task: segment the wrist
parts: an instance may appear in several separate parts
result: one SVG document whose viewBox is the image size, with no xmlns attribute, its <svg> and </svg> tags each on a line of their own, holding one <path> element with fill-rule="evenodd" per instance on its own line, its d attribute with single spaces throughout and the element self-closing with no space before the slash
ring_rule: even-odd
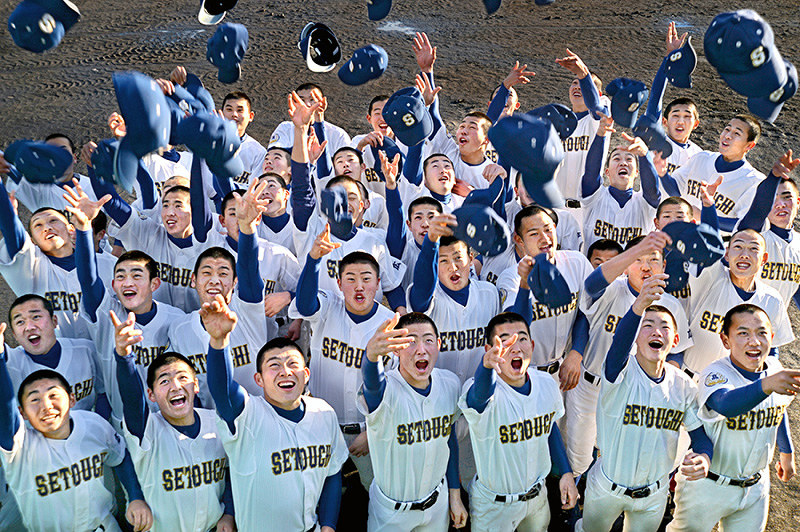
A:
<svg viewBox="0 0 800 532">
<path fill-rule="evenodd" d="M 255 233 L 256 227 L 255 220 L 247 222 L 248 221 L 239 221 L 239 230 L 242 234 L 251 235 Z"/>
<path fill-rule="evenodd" d="M 212 348 L 220 351 L 227 347 L 229 343 L 229 339 L 230 335 L 226 334 L 225 336 L 221 337 L 215 337 L 211 336 L 209 339 L 209 346 Z"/>
</svg>

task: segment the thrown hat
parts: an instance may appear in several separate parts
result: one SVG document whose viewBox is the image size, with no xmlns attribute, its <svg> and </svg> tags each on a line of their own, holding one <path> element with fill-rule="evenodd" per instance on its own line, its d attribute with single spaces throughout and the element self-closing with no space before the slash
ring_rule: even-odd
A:
<svg viewBox="0 0 800 532">
<path fill-rule="evenodd" d="M 572 296 L 571 291 L 567 282 L 554 263 L 549 261 L 546 253 L 540 253 L 533 258 L 533 266 L 528 276 L 528 284 L 531 292 L 537 301 L 552 309 L 562 307 L 567 305 L 571 302 Z"/>
<path fill-rule="evenodd" d="M 689 263 L 683 255 L 678 250 L 673 248 L 667 251 L 664 256 L 664 271 L 668 276 L 666 280 L 665 292 L 672 293 L 682 290 L 688 285 L 689 277 Z"/>
<path fill-rule="evenodd" d="M 103 181 L 113 183 L 114 181 L 114 160 L 120 141 L 116 139 L 105 139 L 97 142 L 97 147 L 93 152 L 91 156 L 92 168 L 96 177 Z"/>
<path fill-rule="evenodd" d="M 373 146 L 369 146 L 371 152 L 374 160 L 373 169 L 380 179 L 381 181 L 385 182 L 385 177 L 383 173 L 379 152 L 384 152 L 389 162 L 391 162 L 397 154 L 401 154 L 401 155 L 398 165 L 398 173 L 397 178 L 399 179 L 402 174 L 403 162 L 402 152 L 394 141 L 387 136 L 384 136 L 382 144 L 377 147 Z"/>
<path fill-rule="evenodd" d="M 798 86 L 798 74 L 794 65 L 790 61 L 785 61 L 788 79 L 786 83 L 767 97 L 760 98 L 754 97 L 748 97 L 747 104 L 750 111 L 757 116 L 771 123 L 775 121 L 783 106 L 786 101 L 796 94 Z"/>
<path fill-rule="evenodd" d="M 454 210 L 453 214 L 457 219 L 457 225 L 453 231 L 455 237 L 465 242 L 471 247 L 486 257 L 496 256 L 506 250 L 511 240 L 511 234 L 507 224 L 500 216 L 489 207 L 473 203 L 466 205 Z"/>
<path fill-rule="evenodd" d="M 202 103 L 208 112 L 214 111 L 215 105 L 213 97 L 203 85 L 201 80 L 194 74 L 188 73 L 186 77 L 186 81 L 184 87 L 193 97 Z"/>
<path fill-rule="evenodd" d="M 753 10 L 740 10 L 733 12 L 721 13 L 714 18 L 706 31 L 704 39 L 704 52 L 708 61 L 731 88 L 742 95 L 756 97 L 767 97 L 787 82 L 787 72 L 783 60 L 774 42 L 774 34 L 768 23 Z"/>
<path fill-rule="evenodd" d="M 338 72 L 339 79 L 347 85 L 356 86 L 378 78 L 384 73 L 388 65 L 388 55 L 382 47 L 372 44 L 370 44 L 355 51 L 350 59 L 342 65 Z"/>
<path fill-rule="evenodd" d="M 462 205 L 466 205 L 475 204 L 485 206 L 493 207 L 503 194 L 504 190 L 504 186 L 503 179 L 497 178 L 486 188 L 477 188 L 472 190 L 464 199 Z"/>
<path fill-rule="evenodd" d="M 486 10 L 488 15 L 495 13 L 499 8 L 501 4 L 501 0 L 483 0 Z"/>
<path fill-rule="evenodd" d="M 340 239 L 344 239 L 348 237 L 353 229 L 353 220 L 348 205 L 346 189 L 342 185 L 338 185 L 322 190 L 320 200 L 320 206 L 321 212 L 325 215 L 329 222 L 331 230 L 331 234 Z"/>
<path fill-rule="evenodd" d="M 238 80 L 241 72 L 241 65 L 248 47 L 249 38 L 247 29 L 244 25 L 227 23 L 219 26 L 213 36 L 208 40 L 206 58 L 219 69 L 218 80 L 224 83 L 233 83 Z"/>
<path fill-rule="evenodd" d="M 396 138 L 406 146 L 413 146 L 425 140 L 433 131 L 433 121 L 423 99 L 422 95 L 416 87 L 406 87 L 392 94 L 383 106 L 382 115 L 384 120 L 394 133 Z"/>
<path fill-rule="evenodd" d="M 632 128 L 636 122 L 640 107 L 646 103 L 649 92 L 645 84 L 639 81 L 626 78 L 616 78 L 610 82 L 606 88 L 606 93 L 612 97 L 611 106 L 611 114 L 614 122 L 623 127 Z"/>
<path fill-rule="evenodd" d="M 676 221 L 667 225 L 662 229 L 672 238 L 672 244 L 668 247 L 675 250 L 681 254 L 685 260 L 702 267 L 710 266 L 722 258 L 725 252 L 725 246 L 719 231 L 707 224 L 695 224 L 690 222 Z"/>
<path fill-rule="evenodd" d="M 23 176 L 32 183 L 53 183 L 59 180 L 73 162 L 73 155 L 65 148 L 44 142 L 28 140 L 18 140 L 9 145 L 3 155 L 6 160 L 16 168 L 17 172 Z"/>
<path fill-rule="evenodd" d="M 132 72 L 115 73 L 112 78 L 120 113 L 126 125 L 126 134 L 121 140 L 114 159 L 114 180 L 130 192 L 136 177 L 139 159 L 145 155 L 158 149 L 167 147 L 171 133 L 171 119 L 168 104 L 162 90 L 154 80 L 142 73 Z"/>
<path fill-rule="evenodd" d="M 368 16 L 369 20 L 377 21 L 386 17 L 390 11 L 392 6 L 392 0 L 367 0 Z"/>
<path fill-rule="evenodd" d="M 68 0 L 24 0 L 14 10 L 8 18 L 8 30 L 15 44 L 20 47 L 32 52 L 41 53 L 54 48 L 58 45 L 66 33 L 80 18 L 78 7 Z"/>
<path fill-rule="evenodd" d="M 691 43 L 691 36 L 689 36 L 683 46 L 670 53 L 665 59 L 666 66 L 665 71 L 667 79 L 673 86 L 687 89 L 692 87 L 691 75 L 695 69 L 697 64 L 697 54 Z"/>
<path fill-rule="evenodd" d="M 236 4 L 238 0 L 201 0 L 201 5 L 198 14 L 198 20 L 201 24 L 208 25 L 214 25 L 220 22 L 224 17 L 227 11 L 233 8 Z"/>
<path fill-rule="evenodd" d="M 205 112 L 199 112 L 182 120 L 178 126 L 177 136 L 180 143 L 186 145 L 196 156 L 205 160 L 212 173 L 219 178 L 224 178 L 238 176 L 244 171 L 244 166 L 238 153 L 241 143 L 235 123 L 217 115 Z"/>
<path fill-rule="evenodd" d="M 577 117 L 574 112 L 563 104 L 551 103 L 531 110 L 526 114 L 546 120 L 552 123 L 558 133 L 561 140 L 568 138 L 574 131 L 577 127 L 578 121 Z"/>
<path fill-rule="evenodd" d="M 553 4 L 555 0 L 535 0 L 535 4 L 541 6 Z"/>
<path fill-rule="evenodd" d="M 339 43 L 333 31 L 327 26 L 321 23 L 309 22 L 301 31 L 298 47 L 302 54 L 310 71 L 319 73 L 331 71 L 341 58 L 341 51 Z"/>
<path fill-rule="evenodd" d="M 634 135 L 641 138 L 645 143 L 650 151 L 660 151 L 663 158 L 667 158 L 672 154 L 673 150 L 672 144 L 670 143 L 661 123 L 660 117 L 654 118 L 644 113 L 638 120 L 632 130 Z"/>
</svg>

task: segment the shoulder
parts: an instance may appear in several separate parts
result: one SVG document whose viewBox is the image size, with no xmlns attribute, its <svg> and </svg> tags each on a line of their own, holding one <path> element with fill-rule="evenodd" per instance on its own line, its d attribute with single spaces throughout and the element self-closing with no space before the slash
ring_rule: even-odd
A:
<svg viewBox="0 0 800 532">
<path fill-rule="evenodd" d="M 457 394 L 461 387 L 460 380 L 456 374 L 448 370 L 440 368 L 434 368 L 430 377 L 434 379 L 449 390 L 455 390 Z"/>
</svg>

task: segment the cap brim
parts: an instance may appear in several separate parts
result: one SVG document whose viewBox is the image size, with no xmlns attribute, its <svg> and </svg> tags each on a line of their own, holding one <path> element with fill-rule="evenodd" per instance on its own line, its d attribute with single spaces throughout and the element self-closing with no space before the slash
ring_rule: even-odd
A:
<svg viewBox="0 0 800 532">
<path fill-rule="evenodd" d="M 768 122 L 773 123 L 777 118 L 785 102 L 777 103 L 772 102 L 769 98 L 760 98 L 748 97 L 747 102 L 748 109 L 755 115 Z"/>
<path fill-rule="evenodd" d="M 239 156 L 235 156 L 225 161 L 218 163 L 211 160 L 206 160 L 207 165 L 214 175 L 221 178 L 235 177 L 241 175 L 244 171 L 244 164 Z"/>
<path fill-rule="evenodd" d="M 237 63 L 236 68 L 228 69 L 224 69 L 220 68 L 218 72 L 218 80 L 223 83 L 229 84 L 234 83 L 239 80 L 241 72 L 241 65 Z"/>
<path fill-rule="evenodd" d="M 205 10 L 204 6 L 201 6 L 197 17 L 199 22 L 204 25 L 216 25 L 224 19 L 226 12 L 222 12 L 221 14 L 213 15 L 209 13 Z"/>
<path fill-rule="evenodd" d="M 564 200 L 562 195 L 556 184 L 552 179 L 543 183 L 542 181 L 533 176 L 522 174 L 522 178 L 525 189 L 531 199 L 538 205 L 550 208 L 564 208 Z"/>
<path fill-rule="evenodd" d="M 128 148 L 127 138 L 124 136 L 114 156 L 113 169 L 113 179 L 114 183 L 120 186 L 130 193 L 133 191 L 133 185 L 136 180 L 139 162 L 139 157 Z"/>
<path fill-rule="evenodd" d="M 340 80 L 344 83 L 351 86 L 358 86 L 366 83 L 370 79 L 362 75 L 361 71 L 350 70 L 351 60 L 344 63 L 337 73 Z"/>
</svg>

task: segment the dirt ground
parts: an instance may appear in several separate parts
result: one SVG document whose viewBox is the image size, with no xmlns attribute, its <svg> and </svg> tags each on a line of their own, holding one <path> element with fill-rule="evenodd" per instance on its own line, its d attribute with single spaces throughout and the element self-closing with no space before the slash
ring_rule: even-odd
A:
<svg viewBox="0 0 800 532">
<path fill-rule="evenodd" d="M 166 77 L 177 63 L 199 75 L 218 102 L 231 89 L 245 90 L 252 98 L 256 117 L 248 132 L 265 145 L 273 128 L 286 117 L 286 92 L 304 81 L 322 84 L 330 105 L 325 117 L 354 135 L 368 130 L 364 117 L 371 96 L 390 93 L 412 82 L 417 68 L 410 48 L 413 31 L 426 31 L 439 51 L 434 73 L 443 90 L 440 94 L 442 113 L 448 123 L 458 120 L 470 109 L 485 110 L 490 93 L 517 59 L 536 72 L 533 82 L 519 90 L 523 111 L 552 101 L 568 103 L 567 90 L 572 76 L 553 62 L 568 47 L 579 54 L 604 83 L 622 75 L 650 83 L 664 53 L 665 29 L 671 19 L 692 35 L 700 58 L 692 89 L 683 91 L 668 86 L 665 101 L 682 94 L 694 98 L 700 106 L 701 125 L 692 138 L 704 148 L 715 149 L 720 128 L 734 113 L 746 110 L 746 100 L 726 87 L 702 56 L 703 33 L 716 13 L 746 6 L 718 0 L 601 2 L 588 0 L 557 0 L 552 6 L 540 7 L 531 0 L 506 0 L 495 15 L 487 17 L 481 0 L 397 0 L 388 18 L 376 23 L 368 20 L 364 1 L 241 0 L 225 20 L 247 25 L 250 41 L 240 81 L 228 87 L 216 81 L 216 71 L 205 59 L 206 42 L 214 31 L 196 22 L 197 0 L 128 1 L 108 0 L 101 2 L 77 2 L 84 16 L 54 51 L 38 56 L 15 47 L 3 23 L 0 34 L 0 146 L 19 138 L 40 138 L 57 131 L 66 133 L 79 144 L 108 136 L 106 117 L 117 108 L 110 76 L 115 71 L 135 69 L 156 77 Z M 389 52 L 389 67 L 383 78 L 359 88 L 346 87 L 333 73 L 315 74 L 307 70 L 295 45 L 301 28 L 308 21 L 326 22 L 338 36 L 346 59 L 358 47 L 375 42 Z M 775 125 L 765 124 L 764 137 L 748 159 L 766 174 L 779 154 L 790 148 L 799 149 L 800 98 L 788 102 Z M 749 4 L 772 24 L 783 57 L 800 62 L 800 15 L 796 0 L 772 0 Z M 773 477 L 769 531 L 800 530 L 800 480 L 784 484 Z M 781 354 L 784 365 L 800 368 L 797 341 Z M 0 311 L 4 317 L 13 295 L 3 281 L 0 291 Z M 18 1 L 0 0 L 0 13 L 5 20 Z M 797 426 L 800 409 L 796 402 L 789 412 Z M 794 308 L 791 313 L 797 335 L 800 317 Z"/>
</svg>

